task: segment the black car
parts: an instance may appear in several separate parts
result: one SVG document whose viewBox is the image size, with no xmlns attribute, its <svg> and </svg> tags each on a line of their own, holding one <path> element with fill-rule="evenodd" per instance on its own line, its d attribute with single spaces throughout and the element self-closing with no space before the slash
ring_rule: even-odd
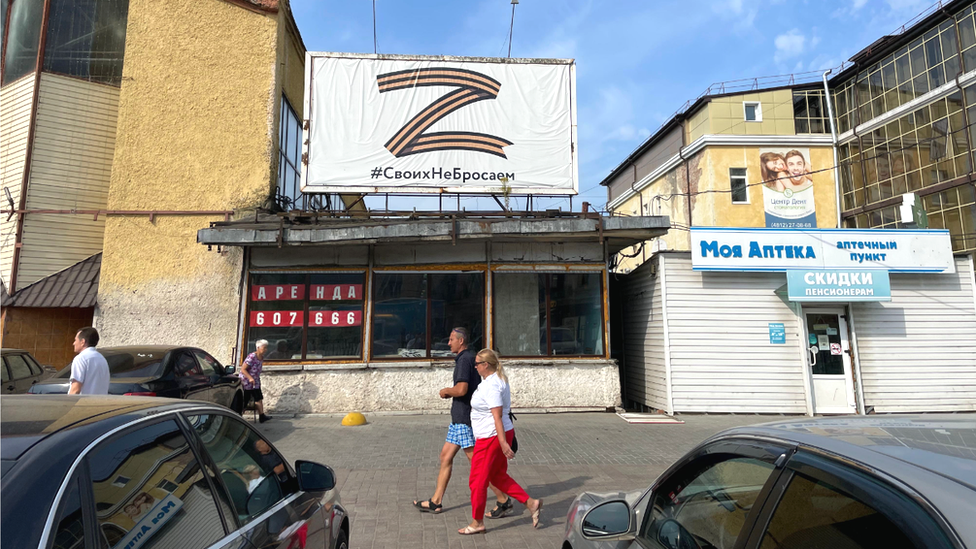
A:
<svg viewBox="0 0 976 549">
<path fill-rule="evenodd" d="M 299 548 L 348 549 L 350 521 L 340 501 L 334 472 L 324 465 L 298 460 L 293 468 L 255 428 L 225 408 L 203 403 L 139 397 L 58 395 L 44 398 L 15 395 L 0 397 L 0 546 L 19 549 L 152 548 L 211 549 Z"/>
<path fill-rule="evenodd" d="M 0 354 L 2 358 L 2 364 L 0 364 L 0 372 L 2 372 L 2 394 L 13 394 L 26 393 L 32 386 L 38 382 L 51 377 L 57 373 L 53 367 L 39 364 L 37 360 L 26 351 L 19 349 L 1 349 Z"/>
<path fill-rule="evenodd" d="M 108 362 L 111 379 L 108 394 L 136 396 L 155 396 L 209 401 L 229 408 L 240 413 L 243 407 L 243 392 L 240 381 L 233 366 L 224 367 L 208 353 L 198 348 L 169 346 L 120 346 L 96 348 Z M 70 367 L 66 367 L 52 378 L 35 384 L 28 391 L 32 394 L 67 394 L 70 384 Z"/>
</svg>

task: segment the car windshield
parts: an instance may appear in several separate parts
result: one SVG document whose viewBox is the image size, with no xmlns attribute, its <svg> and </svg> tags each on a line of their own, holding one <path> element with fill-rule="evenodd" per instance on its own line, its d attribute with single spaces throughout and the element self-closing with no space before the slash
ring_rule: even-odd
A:
<svg viewBox="0 0 976 549">
<path fill-rule="evenodd" d="M 111 378 L 160 377 L 163 372 L 163 359 L 166 352 L 154 351 L 141 351 L 137 350 L 127 351 L 114 351 L 106 350 L 101 352 L 108 362 Z M 56 377 L 66 379 L 70 378 L 70 366 L 60 371 Z"/>
</svg>

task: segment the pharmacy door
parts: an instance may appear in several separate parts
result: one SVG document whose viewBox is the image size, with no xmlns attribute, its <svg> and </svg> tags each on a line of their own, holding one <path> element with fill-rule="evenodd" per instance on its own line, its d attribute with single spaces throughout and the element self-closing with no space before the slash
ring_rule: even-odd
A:
<svg viewBox="0 0 976 549">
<path fill-rule="evenodd" d="M 851 359 L 847 324 L 843 309 L 804 309 L 804 314 L 806 327 L 807 359 L 810 370 L 814 414 L 843 414 L 856 413 Z"/>
</svg>

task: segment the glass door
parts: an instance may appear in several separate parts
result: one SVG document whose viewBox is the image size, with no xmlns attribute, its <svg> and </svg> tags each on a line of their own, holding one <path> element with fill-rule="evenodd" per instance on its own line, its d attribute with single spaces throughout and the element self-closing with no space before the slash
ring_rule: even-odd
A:
<svg viewBox="0 0 976 549">
<path fill-rule="evenodd" d="M 856 412 L 853 387 L 853 380 L 846 321 L 843 315 L 843 309 L 805 310 L 805 319 L 807 339 L 807 359 L 812 380 L 811 384 L 814 402 L 814 414 L 843 414 Z"/>
</svg>

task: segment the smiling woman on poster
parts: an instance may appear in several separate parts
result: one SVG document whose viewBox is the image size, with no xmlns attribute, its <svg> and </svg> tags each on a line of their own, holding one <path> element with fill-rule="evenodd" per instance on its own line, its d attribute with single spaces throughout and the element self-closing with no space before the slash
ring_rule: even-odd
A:
<svg viewBox="0 0 976 549">
<path fill-rule="evenodd" d="M 812 167 L 806 159 L 810 157 L 808 149 L 760 149 L 760 171 L 764 184 L 762 188 L 765 214 L 765 226 L 771 228 L 813 228 L 817 227 L 816 220 Z"/>
</svg>

